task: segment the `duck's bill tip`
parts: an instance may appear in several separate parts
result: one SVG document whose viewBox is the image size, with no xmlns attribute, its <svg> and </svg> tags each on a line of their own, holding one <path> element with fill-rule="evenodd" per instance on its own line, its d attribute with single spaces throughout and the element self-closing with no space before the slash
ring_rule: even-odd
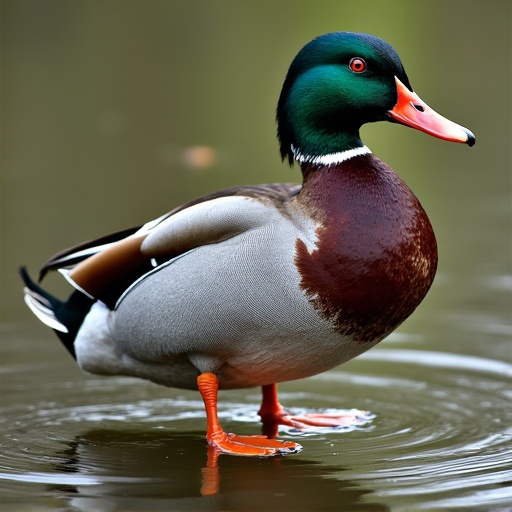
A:
<svg viewBox="0 0 512 512">
<path fill-rule="evenodd" d="M 399 79 L 395 77 L 397 89 L 397 101 L 394 107 L 388 113 L 389 117 L 394 121 L 419 130 L 441 139 L 454 142 L 465 143 L 472 147 L 475 143 L 475 136 L 470 130 L 455 123 L 440 115 L 431 108 L 415 93 L 409 90 Z"/>
<path fill-rule="evenodd" d="M 466 144 L 471 147 L 475 145 L 476 139 L 473 133 L 469 130 L 465 128 L 462 129 L 466 132 L 467 136 Z"/>
</svg>

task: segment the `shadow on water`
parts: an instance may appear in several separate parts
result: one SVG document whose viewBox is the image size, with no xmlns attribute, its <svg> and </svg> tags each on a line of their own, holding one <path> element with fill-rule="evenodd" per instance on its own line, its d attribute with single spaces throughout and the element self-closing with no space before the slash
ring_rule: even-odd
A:
<svg viewBox="0 0 512 512">
<path fill-rule="evenodd" d="M 300 457 L 249 458 L 235 457 L 220 457 L 217 462 L 210 448 L 198 442 L 199 433 L 167 434 L 162 432 L 134 431 L 121 432 L 117 430 L 93 429 L 79 435 L 55 456 L 54 470 L 69 477 L 61 478 L 62 484 L 50 484 L 48 490 L 77 509 L 85 511 L 152 510 L 163 508 L 186 510 L 316 510 L 389 511 L 385 505 L 361 501 L 371 491 L 351 481 L 343 481 L 343 467 L 327 465 Z"/>
</svg>

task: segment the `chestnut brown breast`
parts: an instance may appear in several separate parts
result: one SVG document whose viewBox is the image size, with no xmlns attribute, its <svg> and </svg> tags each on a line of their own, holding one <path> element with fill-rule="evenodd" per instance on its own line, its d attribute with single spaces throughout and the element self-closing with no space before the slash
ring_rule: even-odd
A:
<svg viewBox="0 0 512 512">
<path fill-rule="evenodd" d="M 298 199 L 321 226 L 317 231 L 318 238 L 316 248 L 310 252 L 302 240 L 297 240 L 295 262 L 301 277 L 301 286 L 320 315 L 329 320 L 337 331 L 360 342 L 368 342 L 382 339 L 407 318 L 419 304 L 432 284 L 437 266 L 437 244 L 428 218 L 419 201 L 401 179 L 386 165 L 371 154 L 349 160 L 337 166 L 320 167 L 309 165 L 304 166 L 304 186 Z"/>
</svg>

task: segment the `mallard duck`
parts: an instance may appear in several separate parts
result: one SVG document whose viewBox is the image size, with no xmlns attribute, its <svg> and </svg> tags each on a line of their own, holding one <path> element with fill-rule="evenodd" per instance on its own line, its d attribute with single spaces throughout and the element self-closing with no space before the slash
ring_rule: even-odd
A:
<svg viewBox="0 0 512 512">
<path fill-rule="evenodd" d="M 82 369 L 93 374 L 137 376 L 165 386 L 200 390 L 206 409 L 208 443 L 222 453 L 250 456 L 267 456 L 300 451 L 299 443 L 275 440 L 278 423 L 303 428 L 308 425 L 338 425 L 341 417 L 317 414 L 294 417 L 278 401 L 276 383 L 313 376 L 348 361 L 377 344 L 401 324 L 419 305 L 433 282 L 437 264 L 437 245 L 429 219 L 416 197 L 394 171 L 375 156 L 362 142 L 358 131 L 365 122 L 388 121 L 409 126 L 445 140 L 473 145 L 476 139 L 470 131 L 437 114 L 414 93 L 398 55 L 389 44 L 375 36 L 337 31 L 316 38 L 299 51 L 288 71 L 276 110 L 281 159 L 300 164 L 304 184 L 272 184 L 231 188 L 192 201 L 147 224 L 89 242 L 57 254 L 43 265 L 40 276 L 57 269 L 75 289 L 67 301 L 60 301 L 36 284 L 22 268 L 26 303 L 37 317 L 54 330 Z M 268 436 L 238 436 L 224 432 L 217 417 L 217 390 L 262 386 L 263 398 L 260 414 Z"/>
</svg>

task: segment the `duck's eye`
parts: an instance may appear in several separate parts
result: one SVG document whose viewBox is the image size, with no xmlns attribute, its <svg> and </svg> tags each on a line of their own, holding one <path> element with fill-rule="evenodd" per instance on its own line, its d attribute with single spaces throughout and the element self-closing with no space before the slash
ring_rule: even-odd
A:
<svg viewBox="0 0 512 512">
<path fill-rule="evenodd" d="M 356 73 L 360 73 L 364 72 L 367 68 L 366 62 L 361 58 L 357 57 L 355 57 L 350 60 L 349 65 L 350 69 L 354 72 Z"/>
</svg>

